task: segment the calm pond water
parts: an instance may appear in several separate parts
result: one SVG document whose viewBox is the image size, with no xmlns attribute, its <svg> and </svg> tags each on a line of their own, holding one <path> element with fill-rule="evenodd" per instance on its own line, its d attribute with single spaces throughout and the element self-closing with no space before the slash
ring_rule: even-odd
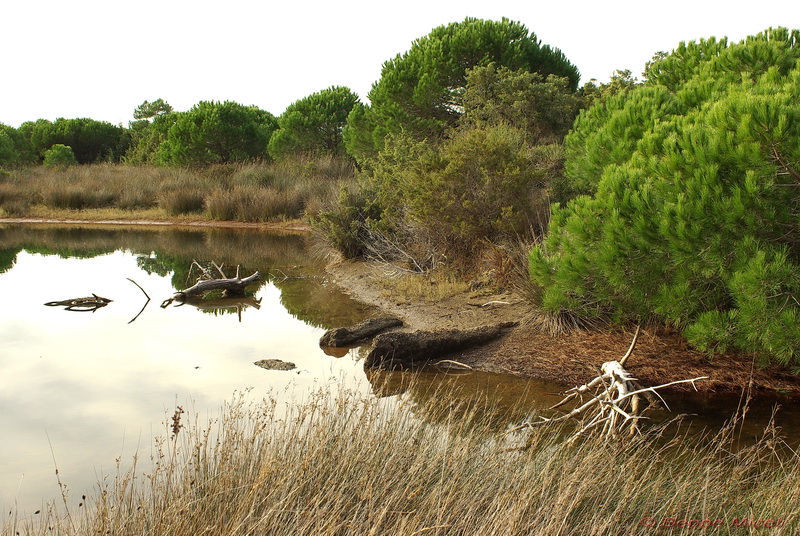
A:
<svg viewBox="0 0 800 536">
<path fill-rule="evenodd" d="M 355 323 L 378 312 L 347 297 L 326 279 L 320 260 L 313 259 L 304 235 L 211 229 L 66 227 L 0 224 L 0 443 L 0 508 L 15 506 L 29 513 L 60 495 L 54 467 L 74 498 L 91 492 L 100 475 L 114 474 L 116 459 L 128 460 L 137 452 L 148 452 L 154 437 L 165 433 L 167 423 L 178 405 L 203 417 L 215 414 L 223 401 L 246 389 L 257 399 L 267 395 L 284 402 L 300 399 L 311 390 L 345 387 L 388 399 L 404 396 L 421 402 L 440 386 L 457 387 L 466 399 L 478 392 L 497 408 L 499 423 L 518 422 L 528 411 L 544 409 L 558 400 L 564 386 L 497 374 L 365 373 L 358 348 L 329 356 L 317 344 L 325 329 Z M 219 263 L 230 277 L 239 265 L 242 277 L 259 270 L 265 281 L 249 288 L 249 299 L 202 309 L 192 305 L 159 307 L 174 291 L 191 285 L 198 274 L 192 263 Z M 694 426 L 717 426 L 732 415 L 737 400 L 721 403 L 698 397 L 667 397 L 674 410 L 698 413 Z M 48 302 L 88 296 L 93 293 L 114 301 L 93 312 L 78 312 L 43 305 Z M 769 400 L 752 409 L 753 436 L 768 416 L 775 401 Z M 278 359 L 296 364 L 294 371 L 263 370 L 253 363 L 263 359 Z M 800 415 L 783 411 L 779 423 L 794 434 L 800 427 Z M 142 287 L 152 299 L 148 300 L 129 278 Z"/>
<path fill-rule="evenodd" d="M 16 504 L 28 513 L 60 495 L 54 467 L 74 498 L 91 491 L 99 476 L 115 472 L 115 459 L 129 460 L 134 453 L 149 450 L 153 437 L 165 433 L 165 424 L 178 405 L 203 417 L 214 414 L 235 392 L 250 389 L 252 397 L 272 396 L 282 401 L 296 400 L 313 389 L 342 387 L 393 398 L 408 388 L 396 378 L 365 374 L 357 349 L 328 356 L 317 343 L 325 329 L 355 323 L 377 312 L 350 299 L 325 279 L 321 263 L 310 255 L 304 235 L 209 229 L 195 230 L 152 228 L 71 228 L 23 225 L 0 225 L 0 378 L 0 508 Z M 265 281 L 249 288 L 249 299 L 220 308 L 202 309 L 191 305 L 160 307 L 175 291 L 191 285 L 199 271 L 188 272 L 196 259 L 201 265 L 213 260 L 232 276 L 239 265 L 242 277 L 259 270 Z M 454 376 L 455 381 L 494 393 L 509 405 L 531 390 L 531 381 L 479 374 L 466 378 Z M 93 312 L 69 311 L 43 304 L 94 294 L 114 301 Z M 253 363 L 263 359 L 278 359 L 296 364 L 294 371 L 264 370 Z M 392 385 L 390 393 L 370 382 Z M 129 278 L 142 287 L 152 300 L 147 297 Z M 556 396 L 559 386 L 548 388 Z"/>
</svg>

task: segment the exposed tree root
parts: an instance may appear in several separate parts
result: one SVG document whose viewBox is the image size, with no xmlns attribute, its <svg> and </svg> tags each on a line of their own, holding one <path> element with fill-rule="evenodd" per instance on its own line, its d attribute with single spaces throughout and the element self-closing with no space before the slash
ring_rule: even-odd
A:
<svg viewBox="0 0 800 536">
<path fill-rule="evenodd" d="M 658 394 L 658 390 L 676 384 L 691 383 L 696 390 L 695 382 L 709 378 L 707 376 L 675 381 L 652 387 L 643 387 L 624 367 L 634 350 L 639 334 L 638 326 L 627 353 L 618 361 L 609 361 L 602 364 L 598 376 L 585 384 L 568 390 L 564 399 L 550 408 L 555 409 L 578 399 L 577 406 L 566 414 L 551 418 L 540 417 L 535 421 L 527 421 L 509 431 L 510 432 L 541 425 L 553 424 L 575 418 L 581 420 L 580 428 L 569 438 L 569 443 L 588 433 L 599 430 L 602 436 L 617 437 L 626 432 L 630 436 L 642 433 L 638 421 L 648 418 L 643 415 L 649 408 L 657 404 L 659 400 L 669 409 L 666 403 Z M 642 409 L 643 398 L 649 403 Z"/>
</svg>

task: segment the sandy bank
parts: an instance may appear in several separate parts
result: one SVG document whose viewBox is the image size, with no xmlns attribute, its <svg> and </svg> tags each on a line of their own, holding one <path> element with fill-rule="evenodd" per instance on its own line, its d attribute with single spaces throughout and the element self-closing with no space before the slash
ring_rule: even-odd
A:
<svg viewBox="0 0 800 536">
<path fill-rule="evenodd" d="M 631 341 L 632 331 L 589 331 L 560 336 L 551 336 L 523 323 L 500 339 L 481 347 L 455 354 L 451 357 L 480 370 L 506 373 L 557 381 L 569 386 L 582 384 L 595 375 L 601 363 L 623 356 Z M 381 269 L 362 262 L 340 261 L 326 267 L 334 282 L 356 299 L 377 306 L 388 314 L 402 317 L 409 329 L 466 329 L 525 318 L 530 308 L 521 298 L 511 293 L 494 294 L 463 292 L 434 303 L 420 303 L 391 290 L 398 277 L 390 277 Z M 750 385 L 755 393 L 775 392 L 800 398 L 800 378 L 781 367 L 760 368 L 754 365 L 752 355 L 717 355 L 710 361 L 706 355 L 691 348 L 679 334 L 665 330 L 644 329 L 627 368 L 646 385 L 655 385 L 692 377 L 709 376 L 710 380 L 697 384 L 704 391 L 719 393 L 740 393 Z M 689 385 L 679 385 L 674 390 L 691 389 Z"/>
</svg>

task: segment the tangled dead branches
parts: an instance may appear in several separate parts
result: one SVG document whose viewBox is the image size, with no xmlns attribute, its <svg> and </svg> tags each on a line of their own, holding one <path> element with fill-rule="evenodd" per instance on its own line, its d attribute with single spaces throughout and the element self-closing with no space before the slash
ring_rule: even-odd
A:
<svg viewBox="0 0 800 536">
<path fill-rule="evenodd" d="M 550 408 L 552 410 L 578 399 L 577 406 L 567 413 L 558 417 L 547 418 L 539 416 L 537 421 L 527 421 L 509 432 L 525 428 L 561 422 L 573 418 L 581 419 L 581 425 L 569 440 L 571 442 L 588 433 L 600 429 L 603 436 L 617 437 L 626 431 L 630 436 L 641 433 L 638 421 L 645 419 L 644 412 L 661 401 L 669 409 L 666 403 L 658 393 L 659 389 L 682 383 L 691 383 L 696 389 L 695 382 L 706 379 L 706 376 L 672 382 L 652 387 L 644 387 L 623 367 L 634 351 L 639 333 L 638 326 L 631 344 L 625 355 L 618 361 L 609 361 L 602 364 L 599 375 L 585 384 L 568 390 L 564 399 Z M 648 402 L 647 407 L 642 408 L 642 399 Z"/>
</svg>

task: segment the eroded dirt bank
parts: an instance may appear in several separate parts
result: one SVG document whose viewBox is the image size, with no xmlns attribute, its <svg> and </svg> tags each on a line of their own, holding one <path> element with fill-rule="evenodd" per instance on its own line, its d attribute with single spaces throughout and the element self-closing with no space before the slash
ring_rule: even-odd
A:
<svg viewBox="0 0 800 536">
<path fill-rule="evenodd" d="M 601 363 L 624 356 L 633 335 L 633 331 L 589 331 L 560 336 L 546 334 L 523 322 L 500 339 L 483 346 L 454 354 L 451 358 L 480 370 L 515 374 L 557 381 L 569 386 L 583 384 L 596 374 Z M 387 313 L 401 317 L 409 329 L 466 329 L 524 319 L 529 310 L 524 301 L 511 293 L 493 294 L 466 291 L 433 303 L 421 303 L 392 290 L 393 280 L 382 270 L 363 262 L 337 261 L 327 265 L 332 281 L 358 300 L 377 306 Z M 635 351 L 626 368 L 647 386 L 707 375 L 709 380 L 697 383 L 699 388 L 708 392 L 738 394 L 751 385 L 753 393 L 778 393 L 800 398 L 800 378 L 777 366 L 762 368 L 754 366 L 752 356 L 718 355 L 710 361 L 705 354 L 690 348 L 679 334 L 663 330 L 644 329 L 640 336 Z M 681 384 L 673 390 L 692 389 L 688 384 Z"/>
</svg>

